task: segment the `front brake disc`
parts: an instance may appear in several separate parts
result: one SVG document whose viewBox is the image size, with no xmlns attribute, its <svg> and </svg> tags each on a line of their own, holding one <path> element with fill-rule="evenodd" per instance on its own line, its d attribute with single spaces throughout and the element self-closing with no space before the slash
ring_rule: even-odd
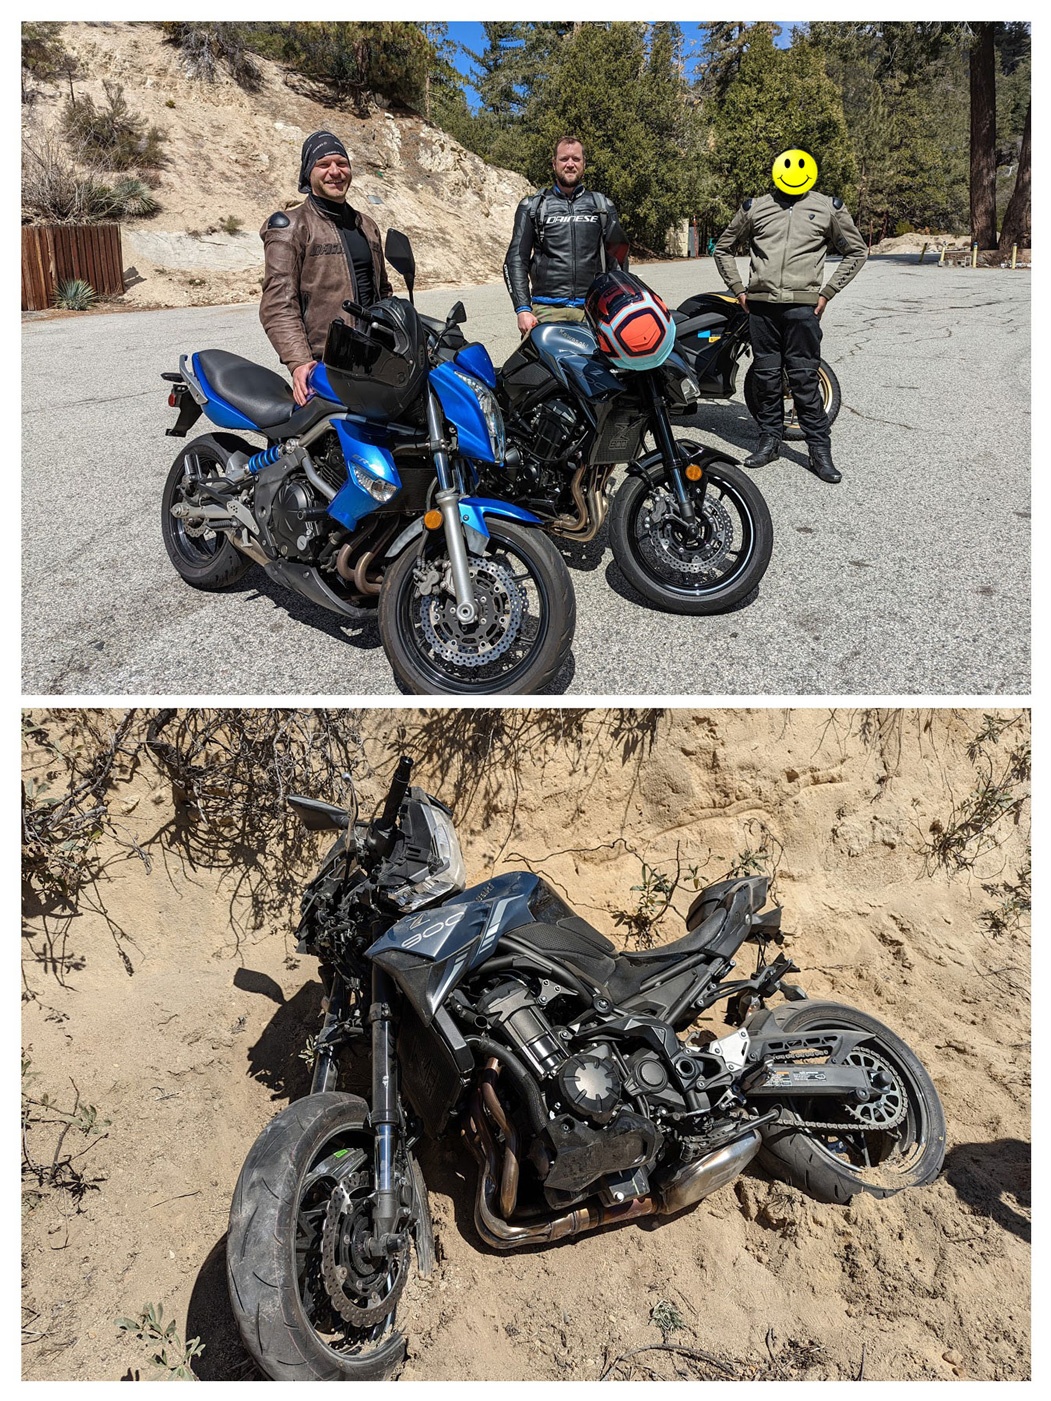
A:
<svg viewBox="0 0 1051 1401">
<path fill-rule="evenodd" d="M 359 1329 L 367 1329 L 383 1321 L 394 1309 L 406 1283 L 408 1243 L 397 1254 L 385 1256 L 378 1264 L 370 1258 L 366 1248 L 371 1225 L 366 1209 L 368 1199 L 361 1199 L 355 1204 L 346 1185 L 340 1182 L 332 1192 L 322 1230 L 322 1274 L 327 1295 L 334 1309 L 344 1321 Z"/>
<path fill-rule="evenodd" d="M 652 507 L 643 513 L 642 524 L 649 538 L 651 548 L 678 572 L 689 574 L 697 574 L 716 570 L 725 559 L 733 541 L 733 525 L 729 514 L 721 503 L 706 499 L 702 510 L 706 536 L 700 545 L 690 545 L 679 538 L 681 523 L 666 497 L 659 494 Z"/>
<path fill-rule="evenodd" d="M 456 617 L 456 599 L 452 593 L 426 596 L 419 600 L 419 621 L 428 644 L 443 661 L 467 667 L 481 667 L 499 658 L 507 652 L 519 635 L 523 612 L 523 595 L 508 566 L 486 557 L 470 565 L 478 616 L 472 624 L 462 624 Z"/>
</svg>

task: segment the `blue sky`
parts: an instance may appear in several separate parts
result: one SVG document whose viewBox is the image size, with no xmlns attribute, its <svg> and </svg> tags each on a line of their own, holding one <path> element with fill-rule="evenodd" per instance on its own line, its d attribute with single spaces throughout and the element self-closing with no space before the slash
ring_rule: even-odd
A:
<svg viewBox="0 0 1051 1401">
<path fill-rule="evenodd" d="M 448 34 L 451 39 L 477 52 L 484 50 L 485 42 L 483 23 L 474 21 L 461 21 L 448 23 Z M 692 66 L 691 59 L 695 62 L 700 50 L 705 26 L 698 23 L 680 22 L 686 44 L 687 62 L 687 74 L 691 73 Z M 777 41 L 778 47 L 789 47 L 792 27 L 802 21 L 777 21 L 783 30 Z M 461 51 L 454 60 L 459 71 L 467 77 L 472 66 L 470 61 Z M 473 88 L 467 88 L 468 101 L 472 107 L 477 106 L 477 95 Z"/>
</svg>

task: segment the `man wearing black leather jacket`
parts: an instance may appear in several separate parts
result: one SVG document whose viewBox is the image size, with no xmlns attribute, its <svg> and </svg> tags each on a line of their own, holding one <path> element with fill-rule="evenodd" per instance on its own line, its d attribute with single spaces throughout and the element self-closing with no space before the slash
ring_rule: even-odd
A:
<svg viewBox="0 0 1051 1401">
<path fill-rule="evenodd" d="M 515 308 L 520 332 L 524 336 L 540 321 L 582 321 L 585 295 L 593 279 L 609 267 L 627 268 L 627 243 L 614 205 L 604 195 L 585 189 L 581 183 L 586 164 L 583 146 L 577 137 L 565 136 L 558 141 L 552 163 L 556 180 L 552 188 L 539 191 L 521 201 L 516 212 L 513 233 L 504 264 L 504 277 Z"/>
</svg>

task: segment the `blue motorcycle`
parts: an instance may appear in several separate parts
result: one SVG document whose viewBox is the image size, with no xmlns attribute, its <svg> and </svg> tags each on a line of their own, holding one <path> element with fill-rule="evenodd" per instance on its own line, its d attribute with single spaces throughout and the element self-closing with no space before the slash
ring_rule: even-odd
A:
<svg viewBox="0 0 1051 1401">
<path fill-rule="evenodd" d="M 212 590 L 231 586 L 256 563 L 278 582 L 320 606 L 359 621 L 376 608 L 381 639 L 399 684 L 416 694 L 533 693 L 550 683 L 570 653 L 576 604 L 565 563 L 531 511 L 472 493 L 481 466 L 500 466 L 505 452 L 503 418 L 495 397 L 496 373 L 485 347 L 466 343 L 458 328 L 466 318 L 459 302 L 444 323 L 417 312 L 411 299 L 415 265 L 407 238 L 393 229 L 387 235 L 386 258 L 405 279 L 410 299 L 387 298 L 366 309 L 345 301 L 351 321 L 333 321 L 323 358 L 309 376 L 313 397 L 299 408 L 284 377 L 233 353 L 212 349 L 181 356 L 179 372 L 164 374 L 179 418 L 167 435 L 184 438 L 203 413 L 218 430 L 194 437 L 175 458 L 162 495 L 162 533 L 169 557 L 182 578 L 193 587 Z M 264 446 L 246 442 L 241 433 L 259 435 Z"/>
</svg>

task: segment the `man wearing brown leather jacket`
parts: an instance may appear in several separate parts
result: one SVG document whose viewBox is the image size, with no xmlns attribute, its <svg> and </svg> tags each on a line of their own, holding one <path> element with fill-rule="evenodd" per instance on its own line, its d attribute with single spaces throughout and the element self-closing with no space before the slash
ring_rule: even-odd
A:
<svg viewBox="0 0 1051 1401">
<path fill-rule="evenodd" d="M 797 149 L 780 152 L 771 166 L 773 191 L 745 201 L 715 245 L 714 258 L 721 277 L 749 316 L 760 436 L 757 448 L 743 463 L 749 469 L 764 466 L 778 458 L 783 430 L 783 376 L 787 377 L 799 422 L 807 441 L 810 469 L 822 480 L 836 484 L 842 477 L 832 460 L 829 427 L 818 382 L 821 336 L 820 319 L 829 300 L 844 288 L 865 263 L 868 251 L 842 200 L 813 190 L 819 169 L 811 154 Z M 736 244 L 745 241 L 751 259 L 747 290 L 741 280 L 733 254 Z M 832 276 L 825 278 L 825 256 L 830 250 L 842 254 L 842 260 Z"/>
<path fill-rule="evenodd" d="M 365 306 L 391 295 L 379 230 L 374 221 L 346 202 L 353 171 L 345 148 L 334 134 L 318 130 L 303 143 L 298 189 L 308 197 L 299 207 L 272 214 L 260 231 L 264 243 L 265 271 L 259 318 L 274 348 L 292 376 L 295 402 L 302 406 L 310 396 L 306 378 L 322 356 L 330 324 L 337 318 L 349 319 L 341 304 L 348 299 Z"/>
</svg>

